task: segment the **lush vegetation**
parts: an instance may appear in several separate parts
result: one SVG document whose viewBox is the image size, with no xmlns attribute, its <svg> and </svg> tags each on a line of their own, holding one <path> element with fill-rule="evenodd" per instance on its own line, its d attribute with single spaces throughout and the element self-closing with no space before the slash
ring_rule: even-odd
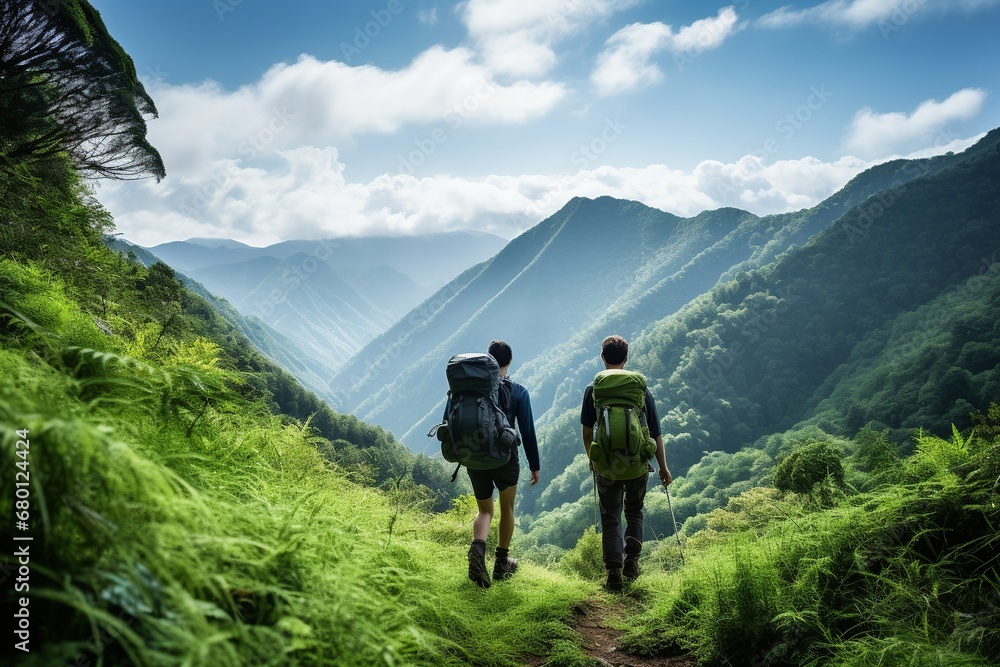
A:
<svg viewBox="0 0 1000 667">
<path fill-rule="evenodd" d="M 640 579 L 641 612 L 629 624 L 627 645 L 639 653 L 691 651 L 705 664 L 816 665 L 992 665 L 1000 656 L 1000 494 L 1000 406 L 994 404 L 988 415 L 978 414 L 978 429 L 970 435 L 955 431 L 949 439 L 920 433 L 912 455 L 901 460 L 885 438 L 888 431 L 868 428 L 859 434 L 854 453 L 846 459 L 847 478 L 871 488 L 857 492 L 834 474 L 797 493 L 762 487 L 747 491 L 707 515 L 705 528 L 686 541 L 686 566 L 667 573 L 659 572 Z M 786 457 L 820 469 L 830 462 L 828 443 L 806 443 Z M 678 568 L 676 548 L 664 543 L 647 560 Z"/>
</svg>

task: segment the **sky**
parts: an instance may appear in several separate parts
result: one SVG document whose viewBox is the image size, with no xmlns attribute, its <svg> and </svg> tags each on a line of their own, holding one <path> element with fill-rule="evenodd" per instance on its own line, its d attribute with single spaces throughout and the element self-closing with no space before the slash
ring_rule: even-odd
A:
<svg viewBox="0 0 1000 667">
<path fill-rule="evenodd" d="M 574 196 L 628 198 L 685 217 L 728 205 L 762 215 L 811 208 L 863 170 L 886 160 L 961 151 L 1000 123 L 1000 0 L 850 0 L 719 3 L 636 0 L 388 0 L 344 2 L 313 0 L 172 0 L 168 3 L 92 0 L 113 35 L 131 56 L 159 114 L 148 122 L 148 138 L 165 159 L 165 180 L 99 181 L 95 191 L 126 239 L 144 246 L 194 237 L 230 238 L 259 247 L 283 240 L 475 230 L 512 238 L 555 212 Z"/>
</svg>

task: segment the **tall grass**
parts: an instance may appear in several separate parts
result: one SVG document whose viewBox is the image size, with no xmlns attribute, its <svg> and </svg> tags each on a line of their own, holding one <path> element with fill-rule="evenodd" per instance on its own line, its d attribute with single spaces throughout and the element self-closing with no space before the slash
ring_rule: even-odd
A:
<svg viewBox="0 0 1000 667">
<path fill-rule="evenodd" d="M 359 485 L 321 455 L 309 424 L 273 414 L 263 402 L 245 398 L 238 373 L 219 368 L 216 348 L 207 341 L 167 341 L 143 359 L 126 354 L 139 349 L 100 332 L 76 306 L 57 278 L 28 267 L 3 263 L 0 286 L 7 284 L 8 316 L 0 329 L 0 395 L 0 466 L 13 471 L 17 429 L 30 430 L 32 649 L 17 664 L 258 665 L 520 665 L 531 655 L 546 655 L 557 645 L 565 665 L 584 658 L 565 621 L 594 585 L 526 563 L 512 580 L 483 591 L 467 580 L 465 567 L 475 503 L 464 502 L 437 516 L 412 505 L 403 488 L 391 493 Z M 0 477 L 0 516 L 13 516 L 13 476 Z"/>
<path fill-rule="evenodd" d="M 676 573 L 655 573 L 636 582 L 647 607 L 627 633 L 627 647 L 640 652 L 692 651 L 705 665 L 989 665 L 1000 659 L 1000 599 L 996 594 L 1000 572 L 998 525 L 1000 509 L 995 490 L 976 471 L 998 443 L 978 443 L 982 456 L 976 460 L 968 437 L 955 433 L 951 441 L 920 434 L 915 453 L 897 472 L 897 483 L 844 499 L 839 506 L 790 518 L 778 518 L 756 532 L 742 530 L 710 536 L 688 552 L 687 567 Z"/>
</svg>

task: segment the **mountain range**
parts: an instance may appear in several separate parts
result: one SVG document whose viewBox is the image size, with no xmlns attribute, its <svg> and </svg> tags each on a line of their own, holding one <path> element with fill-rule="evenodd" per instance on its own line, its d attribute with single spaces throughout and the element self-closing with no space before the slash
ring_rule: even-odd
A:
<svg viewBox="0 0 1000 667">
<path fill-rule="evenodd" d="M 632 341 L 629 367 L 644 372 L 658 405 L 670 464 L 681 475 L 710 452 L 734 453 L 764 438 L 812 421 L 828 432 L 849 435 L 871 420 L 886 419 L 906 445 L 905 426 L 965 423 L 972 408 L 983 409 L 998 389 L 995 319 L 970 321 L 941 363 L 933 363 L 934 350 L 947 351 L 929 332 L 909 337 L 900 330 L 930 304 L 955 304 L 954 291 L 989 305 L 995 296 L 996 250 L 1000 244 L 1000 131 L 994 131 L 964 153 L 884 163 L 859 175 L 838 192 L 811 209 L 762 217 L 728 207 L 685 219 L 628 200 L 578 198 L 515 239 L 491 259 L 470 268 L 367 344 L 343 366 L 330 383 L 339 405 L 365 420 L 387 427 L 412 450 L 434 452 L 426 431 L 439 419 L 447 388 L 443 367 L 452 353 L 483 350 L 492 338 L 503 338 L 514 348 L 513 377 L 529 389 L 540 438 L 543 474 L 556 483 L 523 490 L 522 509 L 536 518 L 586 497 L 589 474 L 579 463 L 579 399 L 598 368 L 600 340 L 615 332 Z M 929 357 L 901 372 L 890 373 L 909 353 Z M 879 385 L 876 396 L 859 391 L 860 376 Z M 928 329 L 946 335 L 948 315 Z M 904 394 L 892 393 L 902 383 L 915 387 Z"/>
<path fill-rule="evenodd" d="M 256 343 L 310 388 L 328 400 L 333 398 L 326 385 L 338 367 L 365 344 L 470 265 L 494 255 L 507 241 L 487 233 L 455 232 L 409 237 L 376 237 L 286 241 L 259 249 L 230 239 L 190 239 L 144 248 L 154 260 L 161 260 L 191 281 L 194 290 L 225 299 L 233 307 L 225 310 Z M 259 329 L 255 336 L 249 333 L 251 328 Z"/>
</svg>

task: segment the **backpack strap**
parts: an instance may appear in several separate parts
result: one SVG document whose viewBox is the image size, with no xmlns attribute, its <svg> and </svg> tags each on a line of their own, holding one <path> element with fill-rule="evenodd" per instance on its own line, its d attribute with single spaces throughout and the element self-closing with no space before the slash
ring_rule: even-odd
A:
<svg viewBox="0 0 1000 667">
<path fill-rule="evenodd" d="M 488 452 L 493 453 L 495 446 L 495 433 L 499 424 L 496 414 L 499 409 L 493 399 L 492 395 L 489 395 L 479 400 L 480 411 L 484 409 L 482 404 L 487 403 L 493 408 L 493 421 L 492 428 L 487 428 L 488 442 Z"/>
<path fill-rule="evenodd" d="M 512 408 L 513 390 L 509 377 L 505 376 L 500 378 L 498 385 L 498 390 L 499 408 L 507 419 L 509 426 L 513 427 L 515 414 L 508 414 L 508 410 Z"/>
<path fill-rule="evenodd" d="M 625 414 L 626 425 L 625 432 L 625 449 L 627 454 L 632 455 L 633 453 L 631 448 L 630 437 L 631 428 L 630 426 L 632 410 L 632 407 L 625 407 Z"/>
</svg>

